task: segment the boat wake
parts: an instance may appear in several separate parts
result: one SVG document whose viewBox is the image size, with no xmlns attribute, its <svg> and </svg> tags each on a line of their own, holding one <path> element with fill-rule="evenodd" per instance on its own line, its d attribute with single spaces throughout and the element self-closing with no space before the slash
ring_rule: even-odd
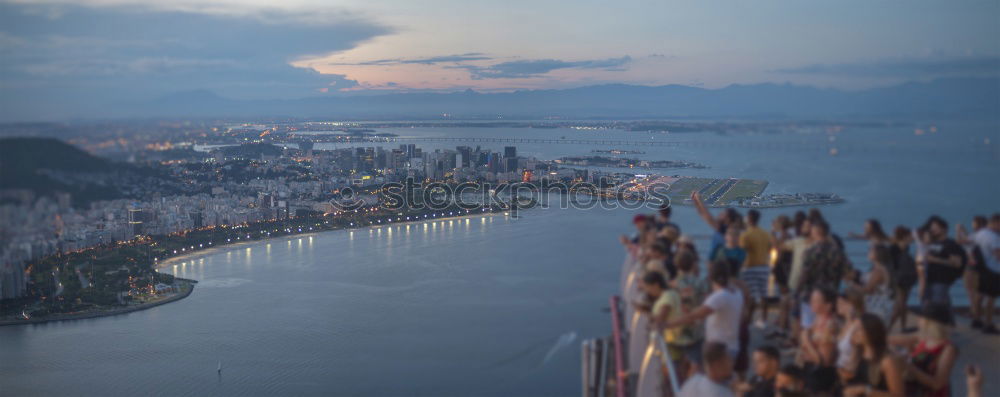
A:
<svg viewBox="0 0 1000 397">
<path fill-rule="evenodd" d="M 577 337 L 576 332 L 570 331 L 560 336 L 552 347 L 550 348 L 540 366 L 546 365 L 559 351 L 573 344 Z"/>
<path fill-rule="evenodd" d="M 544 366 L 563 349 L 572 345 L 577 338 L 577 333 L 574 331 L 570 331 L 557 337 L 554 341 L 550 338 L 540 341 L 529 346 L 508 357 L 487 365 L 482 369 L 490 369 L 500 367 L 517 361 L 539 351 L 546 346 L 550 346 L 543 358 L 534 368 L 540 368 Z"/>
</svg>

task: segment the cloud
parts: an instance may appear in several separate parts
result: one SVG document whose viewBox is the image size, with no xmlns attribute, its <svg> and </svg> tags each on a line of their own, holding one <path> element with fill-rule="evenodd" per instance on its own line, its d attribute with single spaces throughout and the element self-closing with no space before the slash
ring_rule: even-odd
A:
<svg viewBox="0 0 1000 397">
<path fill-rule="evenodd" d="M 825 64 L 815 64 L 798 67 L 772 70 L 776 73 L 806 75 L 823 75 L 845 77 L 872 78 L 888 77 L 905 78 L 922 78 L 952 76 L 972 76 L 995 75 L 1000 74 L 1000 57 L 992 56 L 969 56 L 965 57 L 942 57 L 910 58 L 861 63 Z"/>
<path fill-rule="evenodd" d="M 320 10 L 306 14 L 294 11 L 241 7 L 196 9 L 194 5 L 167 10 L 135 5 L 121 5 L 112 1 L 112 5 L 84 6 L 61 4 L 0 4 L 0 84 L 4 89 L 0 102 L 0 109 L 19 102 L 42 103 L 55 109 L 59 106 L 85 108 L 83 102 L 108 103 L 134 98 L 148 99 L 173 92 L 191 90 L 208 90 L 234 98 L 295 98 L 316 94 L 318 88 L 335 86 L 331 91 L 353 87 L 359 83 L 338 74 L 322 74 L 312 69 L 294 67 L 290 63 L 303 58 L 348 50 L 376 37 L 392 33 L 392 29 L 356 15 L 334 9 Z"/>
<path fill-rule="evenodd" d="M 564 69 L 600 69 L 610 71 L 623 71 L 632 60 L 631 56 L 622 56 L 624 57 L 593 60 L 569 61 L 554 59 L 523 60 L 503 62 L 488 66 L 462 65 L 456 67 L 468 70 L 474 79 L 519 78 L 528 78 L 540 76 L 555 70 Z"/>
<path fill-rule="evenodd" d="M 493 58 L 482 53 L 465 53 L 463 54 L 445 55 L 420 58 L 405 58 L 383 59 L 350 63 L 330 63 L 331 66 L 360 66 L 383 65 L 418 64 L 429 65 L 433 65 L 443 63 L 460 63 L 474 61 L 491 60 Z"/>
</svg>

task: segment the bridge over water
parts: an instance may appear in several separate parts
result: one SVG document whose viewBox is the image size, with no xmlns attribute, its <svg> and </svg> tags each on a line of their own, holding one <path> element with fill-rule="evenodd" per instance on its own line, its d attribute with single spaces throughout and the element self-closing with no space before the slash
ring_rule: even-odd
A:
<svg viewBox="0 0 1000 397">
<path fill-rule="evenodd" d="M 768 142 L 764 141 L 756 142 L 719 142 L 683 141 L 660 141 L 593 139 L 562 139 L 478 137 L 365 137 L 367 138 L 351 139 L 344 142 L 399 143 L 422 142 L 477 143 L 524 144 L 561 144 L 617 147 L 630 146 L 665 147 L 712 147 L 729 146 L 749 148 L 774 149 L 799 149 L 810 148 L 826 150 L 836 145 L 801 142 Z"/>
<path fill-rule="evenodd" d="M 593 139 L 572 139 L 497 137 L 338 137 L 338 140 L 327 142 L 338 144 L 367 143 L 416 143 L 421 142 L 489 144 L 541 144 L 586 145 L 593 147 L 619 148 L 624 147 L 684 147 L 735 148 L 766 151 L 814 151 L 832 155 L 847 152 L 874 152 L 887 153 L 934 154 L 943 149 L 936 146 L 909 147 L 889 142 L 879 142 L 853 143 L 807 140 L 794 141 L 790 140 L 781 141 L 757 140 L 721 140 L 705 141 L 683 140 L 647 140 Z M 972 155 L 985 155 L 995 158 L 1000 158 L 1000 145 L 984 145 L 980 143 L 971 142 L 968 146 L 951 150 Z"/>
</svg>

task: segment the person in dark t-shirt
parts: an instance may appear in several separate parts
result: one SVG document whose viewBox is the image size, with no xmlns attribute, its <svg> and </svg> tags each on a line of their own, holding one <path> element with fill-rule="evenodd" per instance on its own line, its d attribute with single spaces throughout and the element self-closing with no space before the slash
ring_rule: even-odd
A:
<svg viewBox="0 0 1000 397">
<path fill-rule="evenodd" d="M 924 227 L 928 234 L 926 255 L 922 259 L 925 282 L 923 293 L 921 299 L 926 303 L 942 304 L 950 306 L 951 302 L 948 291 L 954 282 L 962 277 L 967 258 L 965 251 L 962 246 L 948 236 L 948 223 L 939 216 L 934 215 L 929 218 Z"/>
</svg>

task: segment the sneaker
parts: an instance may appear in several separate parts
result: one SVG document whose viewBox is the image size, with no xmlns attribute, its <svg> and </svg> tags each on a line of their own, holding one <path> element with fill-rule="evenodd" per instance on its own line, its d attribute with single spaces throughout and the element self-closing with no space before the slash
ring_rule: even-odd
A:
<svg viewBox="0 0 1000 397">
<path fill-rule="evenodd" d="M 785 337 L 785 333 L 781 330 L 775 330 L 767 333 L 765 336 L 766 339 L 774 339 L 781 338 Z"/>
<path fill-rule="evenodd" d="M 754 324 L 755 327 L 762 330 L 767 328 L 767 327 L 766 323 L 762 320 L 757 320 Z"/>
<path fill-rule="evenodd" d="M 976 319 L 974 319 L 971 323 L 971 327 L 974 329 L 979 329 L 983 327 L 984 325 L 980 320 Z"/>
<path fill-rule="evenodd" d="M 982 328 L 982 332 L 985 334 L 992 335 L 1000 335 L 1000 330 L 997 329 L 995 325 L 990 324 Z"/>
</svg>

